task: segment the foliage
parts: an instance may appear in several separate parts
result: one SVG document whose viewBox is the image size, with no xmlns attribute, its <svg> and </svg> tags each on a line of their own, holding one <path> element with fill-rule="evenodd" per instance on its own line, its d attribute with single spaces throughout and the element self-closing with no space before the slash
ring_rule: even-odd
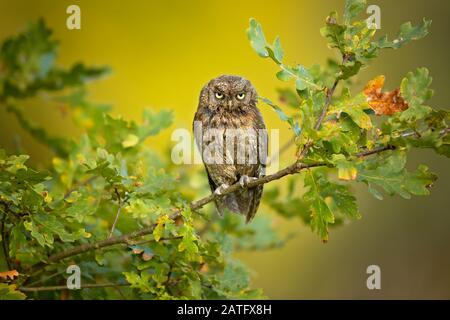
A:
<svg viewBox="0 0 450 320">
<path fill-rule="evenodd" d="M 289 66 L 283 62 L 283 50 L 278 36 L 272 45 L 266 41 L 261 25 L 255 20 L 251 19 L 248 35 L 254 49 L 261 57 L 273 60 L 281 69 L 275 76 L 282 81 L 295 80 L 295 90 L 283 89 L 282 102 L 287 102 L 295 114 L 290 116 L 279 106 L 264 98 L 260 99 L 272 107 L 294 131 L 298 160 L 307 163 L 322 162 L 333 169 L 323 170 L 316 169 L 305 172 L 303 194 L 294 195 L 290 192 L 288 203 L 279 200 L 277 195 L 271 194 L 269 204 L 282 215 L 297 216 L 310 225 L 323 241 L 328 241 L 328 227 L 345 218 L 359 218 L 356 200 L 349 190 L 349 183 L 362 181 L 376 198 L 382 199 L 382 193 L 377 189 L 382 189 L 389 195 L 397 194 L 405 198 L 415 195 L 427 195 L 430 187 L 437 177 L 423 164 L 412 173 L 406 170 L 407 153 L 413 148 L 431 148 L 448 157 L 448 129 L 449 111 L 432 109 L 425 103 L 432 97 L 431 79 L 426 68 L 420 68 L 406 75 L 398 88 L 389 92 L 382 92 L 385 76 L 380 76 L 369 82 L 363 92 L 351 95 L 348 80 L 378 55 L 383 48 L 397 49 L 411 41 L 419 39 L 426 35 L 431 22 L 425 19 L 420 25 L 413 27 L 409 22 L 402 25 L 396 39 L 390 42 L 387 36 L 375 39 L 376 28 L 371 29 L 364 20 L 354 20 L 367 7 L 364 0 L 346 0 L 342 19 L 339 23 L 338 13 L 333 12 L 326 18 L 326 26 L 321 29 L 321 33 L 327 40 L 330 48 L 337 50 L 342 62 L 328 62 L 328 70 L 321 70 L 316 66 L 309 68 L 301 65 Z M 294 200 L 298 209 L 291 213 L 287 208 Z M 341 95 L 334 94 L 341 83 Z M 293 100 L 292 96 L 296 91 L 297 99 Z M 333 176 L 343 182 L 334 182 Z"/>
<path fill-rule="evenodd" d="M 169 127 L 172 121 L 171 111 L 144 111 L 140 123 L 110 114 L 110 107 L 89 101 L 85 84 L 106 74 L 107 68 L 87 67 L 79 63 L 65 70 L 55 64 L 58 45 L 41 19 L 22 33 L 5 41 L 0 50 L 0 104 L 16 117 L 22 128 L 54 152 L 53 160 L 46 170 L 37 170 L 27 163 L 29 156 L 0 151 L 0 199 L 1 237 L 0 270 L 18 270 L 19 276 L 0 278 L 0 299 L 48 298 L 103 299 L 246 299 L 265 298 L 261 290 L 250 288 L 250 270 L 233 256 L 235 250 L 265 250 L 283 245 L 289 237 L 279 235 L 273 227 L 271 218 L 261 213 L 247 226 L 239 216 L 228 214 L 219 220 L 212 207 L 200 210 L 192 207 L 194 180 L 202 178 L 202 184 L 197 193 L 205 195 L 208 189 L 204 177 L 190 169 L 182 171 L 160 156 L 146 143 L 146 139 Z M 350 186 L 361 181 L 375 197 L 381 199 L 384 193 L 405 197 L 427 194 L 436 177 L 423 164 L 413 172 L 406 169 L 407 155 L 412 148 L 429 148 L 449 157 L 448 111 L 432 109 L 426 104 L 432 94 L 428 72 L 424 67 L 407 74 L 397 90 L 382 92 L 384 78 L 375 78 L 361 93 L 351 94 L 349 80 L 384 49 L 396 49 L 427 34 L 430 22 L 426 20 L 419 26 L 404 24 L 395 40 L 389 41 L 387 37 L 375 39 L 375 29 L 369 29 L 364 20 L 355 20 L 367 5 L 361 0 L 346 0 L 342 23 L 335 12 L 330 14 L 321 33 L 328 39 L 329 47 L 338 51 L 343 61 L 328 60 L 324 66 L 291 66 L 285 63 L 280 37 L 268 44 L 259 22 L 251 18 L 248 33 L 251 44 L 260 57 L 272 59 L 281 69 L 275 76 L 283 82 L 295 80 L 295 89 L 280 89 L 280 95 L 288 110 L 265 98 L 260 99 L 272 107 L 292 130 L 299 162 L 315 166 L 287 179 L 287 189 L 266 188 L 263 210 L 271 209 L 285 219 L 299 218 L 325 241 L 329 239 L 329 228 L 361 216 Z M 38 99 L 44 105 L 49 99 L 63 106 L 82 133 L 75 139 L 51 135 L 27 119 L 22 103 L 28 99 Z M 66 267 L 76 263 L 82 270 L 82 283 L 112 283 L 116 286 L 73 290 L 63 295 L 59 290 L 29 292 L 30 287 L 64 285 Z M 118 223 L 111 230 L 117 215 Z"/>
</svg>

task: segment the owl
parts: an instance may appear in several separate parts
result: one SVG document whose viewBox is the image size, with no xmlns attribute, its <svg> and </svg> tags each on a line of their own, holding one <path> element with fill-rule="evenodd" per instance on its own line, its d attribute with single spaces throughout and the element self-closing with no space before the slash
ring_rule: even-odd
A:
<svg viewBox="0 0 450 320">
<path fill-rule="evenodd" d="M 250 188 L 246 187 L 250 180 L 264 176 L 267 156 L 267 133 L 263 119 L 257 107 L 257 93 L 251 82 L 239 76 L 229 75 L 223 75 L 209 81 L 201 90 L 198 107 L 194 119 L 194 134 L 196 142 L 202 156 L 208 178 L 211 191 L 219 195 L 215 201 L 218 212 L 221 217 L 226 209 L 238 214 L 245 215 L 247 223 L 251 221 L 257 212 L 263 190 L 263 184 Z M 221 195 L 221 191 L 236 182 L 240 182 L 241 188 L 232 194 Z"/>
</svg>

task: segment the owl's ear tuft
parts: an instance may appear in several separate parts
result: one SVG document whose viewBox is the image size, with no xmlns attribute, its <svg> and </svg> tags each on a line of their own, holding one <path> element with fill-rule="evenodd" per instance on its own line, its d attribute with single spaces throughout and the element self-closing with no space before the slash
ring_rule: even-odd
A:
<svg viewBox="0 0 450 320">
<path fill-rule="evenodd" d="M 254 87 L 252 86 L 250 90 L 250 92 L 251 100 L 255 102 L 256 103 L 258 99 L 258 95 Z"/>
<path fill-rule="evenodd" d="M 209 106 L 209 100 L 210 102 L 208 86 L 207 84 L 206 86 L 204 86 L 200 93 L 199 102 L 200 102 L 199 105 L 208 106 Z"/>
</svg>

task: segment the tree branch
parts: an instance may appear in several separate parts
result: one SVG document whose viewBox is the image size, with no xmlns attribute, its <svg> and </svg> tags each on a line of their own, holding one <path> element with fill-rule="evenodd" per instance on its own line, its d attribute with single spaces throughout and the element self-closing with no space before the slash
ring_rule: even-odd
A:
<svg viewBox="0 0 450 320">
<path fill-rule="evenodd" d="M 93 250 L 118 244 L 134 244 L 133 239 L 152 234 L 156 224 L 153 224 L 149 226 L 117 237 L 111 237 L 107 239 L 92 243 L 83 244 L 59 253 L 54 254 L 49 257 L 46 262 L 40 263 L 31 267 L 28 271 L 31 272 L 43 269 L 46 265 L 80 254 Z M 261 177 L 248 183 L 247 188 L 251 188 L 277 180 L 289 175 L 296 174 L 303 170 L 316 167 L 327 166 L 326 163 L 319 162 L 311 164 L 305 164 L 297 161 L 289 166 L 273 174 Z M 217 198 L 235 192 L 242 188 L 239 183 L 235 183 L 226 189 L 222 191 L 221 196 L 213 193 L 196 201 L 191 202 L 189 206 L 192 211 L 196 211 Z M 395 146 L 387 145 L 365 151 L 355 154 L 356 157 L 362 157 L 377 154 L 389 150 L 395 149 Z M 181 216 L 181 209 L 175 209 L 177 210 L 168 217 L 173 220 Z M 404 133 L 405 138 L 411 135 L 408 133 Z M 447 128 L 444 132 L 448 132 Z"/>
<path fill-rule="evenodd" d="M 138 238 L 147 235 L 152 234 L 156 224 L 153 224 L 149 226 L 129 233 L 92 243 L 83 244 L 53 255 L 49 256 L 46 262 L 40 263 L 30 268 L 29 273 L 40 270 L 49 264 L 54 263 L 63 259 L 90 251 L 118 244 L 133 244 L 132 239 Z M 273 174 L 258 178 L 258 179 L 250 181 L 247 186 L 248 188 L 252 188 L 258 185 L 264 184 L 281 178 L 285 176 L 295 174 L 304 169 L 327 165 L 323 163 L 317 163 L 308 165 L 296 162 L 289 166 Z M 220 196 L 214 193 L 211 194 L 199 200 L 191 202 L 190 209 L 194 211 L 199 209 L 217 198 L 234 192 L 242 188 L 238 182 L 223 190 Z M 168 217 L 171 219 L 175 219 L 181 215 L 181 209 L 178 209 Z"/>
<path fill-rule="evenodd" d="M 384 151 L 391 150 L 395 150 L 396 148 L 395 146 L 391 145 L 386 145 L 388 146 L 383 146 L 377 147 L 373 149 L 365 151 L 355 154 L 355 157 L 362 157 L 371 155 L 379 153 Z"/>
<path fill-rule="evenodd" d="M 325 117 L 331 102 L 333 96 L 337 86 L 341 78 L 337 78 L 334 82 L 332 87 L 331 88 L 327 90 L 327 94 L 325 103 L 322 109 L 322 111 L 314 126 L 314 130 L 318 131 Z M 303 147 L 303 148 L 298 157 L 300 160 L 304 158 L 307 153 L 309 148 L 313 145 L 314 142 L 309 138 L 308 140 Z M 345 62 L 345 57 L 344 60 Z"/>
<path fill-rule="evenodd" d="M 319 130 L 322 123 L 325 117 L 328 110 L 328 108 L 331 103 L 332 98 L 335 90 L 340 80 L 339 78 L 337 79 L 336 79 L 331 89 L 328 89 L 325 103 L 322 109 L 322 111 L 314 127 L 315 130 Z"/>
</svg>

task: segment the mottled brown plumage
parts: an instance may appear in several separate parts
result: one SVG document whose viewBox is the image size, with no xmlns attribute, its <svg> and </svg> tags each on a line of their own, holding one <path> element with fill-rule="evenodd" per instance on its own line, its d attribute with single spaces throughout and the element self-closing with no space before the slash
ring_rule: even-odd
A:
<svg viewBox="0 0 450 320">
<path fill-rule="evenodd" d="M 265 163 L 267 156 L 267 138 L 264 121 L 256 106 L 257 100 L 257 95 L 256 91 L 250 82 L 242 77 L 228 75 L 224 75 L 209 81 L 201 91 L 198 108 L 194 118 L 194 129 L 196 141 L 202 155 L 212 192 L 220 193 L 220 187 L 229 186 L 240 181 L 244 188 L 234 193 L 219 197 L 216 201 L 216 206 L 221 216 L 225 208 L 233 212 L 245 215 L 247 223 L 254 217 L 259 205 L 263 189 L 263 184 L 253 188 L 246 188 L 245 183 L 248 179 L 262 177 L 265 173 Z M 217 152 L 212 156 L 207 157 L 205 150 L 214 146 L 214 142 L 224 146 L 223 151 Z M 195 129 L 196 120 L 201 126 L 201 130 Z M 208 129 L 215 129 L 215 135 L 209 133 Z M 221 138 L 224 142 L 219 142 Z"/>
</svg>

